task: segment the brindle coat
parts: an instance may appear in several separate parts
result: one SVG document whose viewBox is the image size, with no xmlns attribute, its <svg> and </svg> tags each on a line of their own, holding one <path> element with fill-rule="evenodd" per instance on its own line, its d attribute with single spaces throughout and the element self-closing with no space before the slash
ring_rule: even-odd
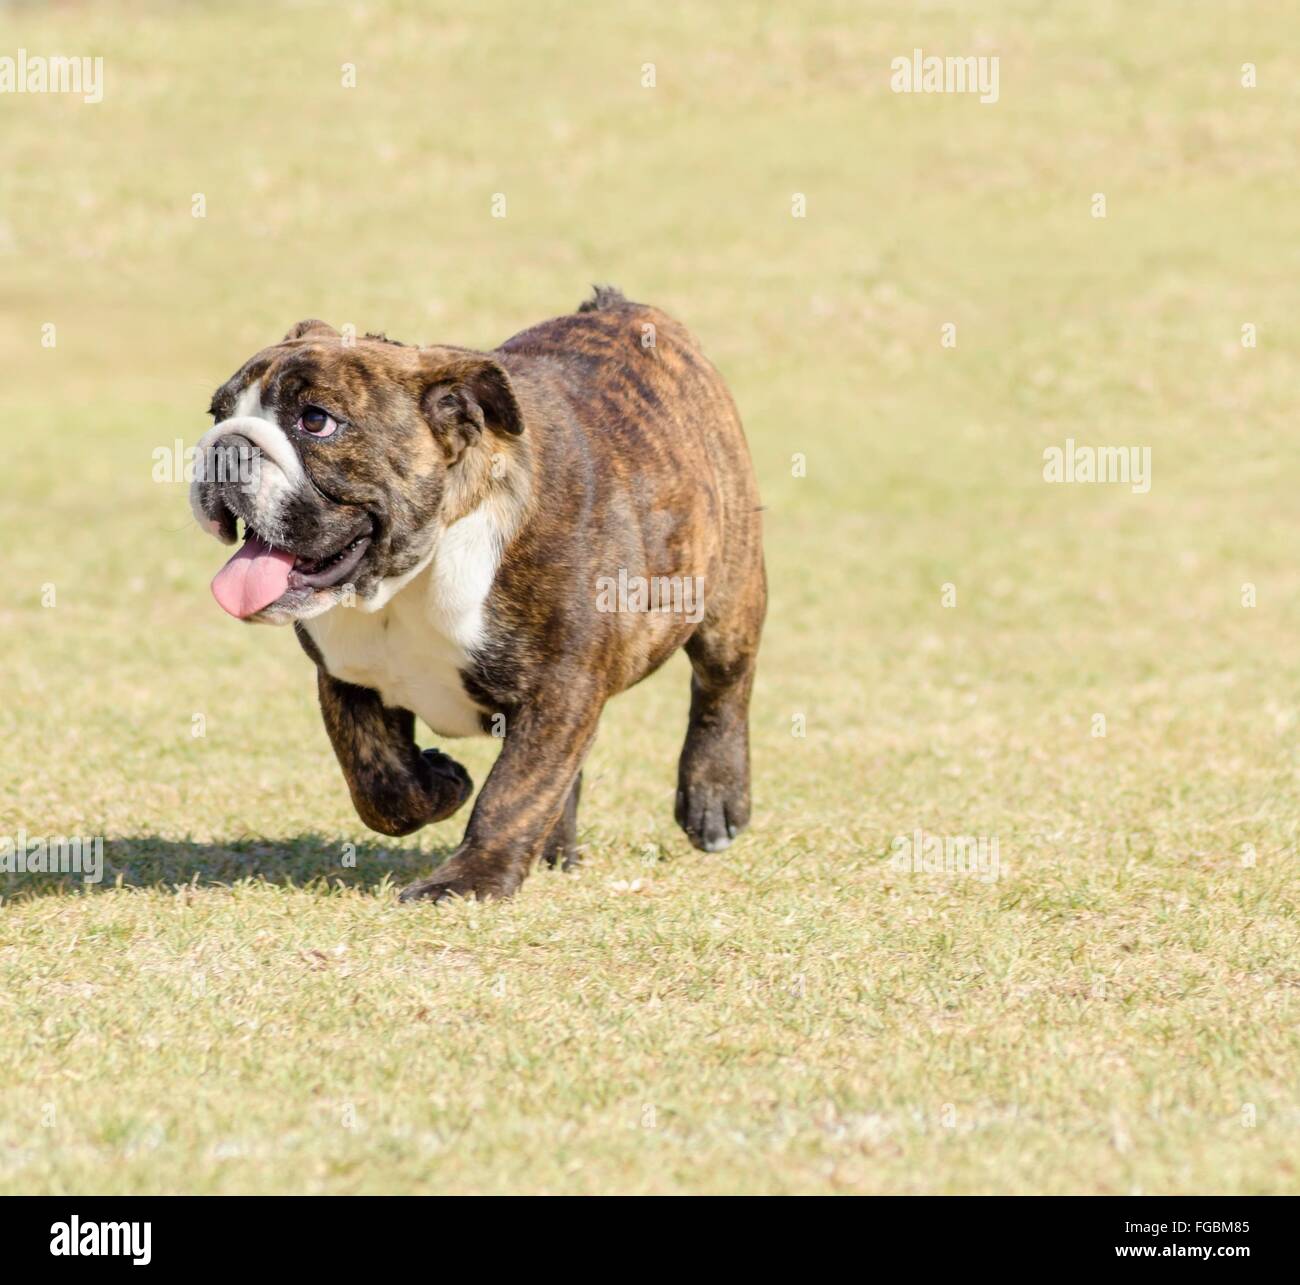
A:
<svg viewBox="0 0 1300 1285">
<path fill-rule="evenodd" d="M 675 818 L 699 849 L 724 848 L 750 817 L 748 710 L 766 598 L 758 495 L 738 413 L 724 383 L 685 328 L 657 309 L 629 302 L 615 290 L 601 287 L 578 312 L 532 326 L 487 355 L 450 347 L 414 348 L 373 335 L 345 346 L 324 322 L 300 322 L 281 344 L 257 356 L 213 398 L 218 419 L 250 379 L 261 379 L 265 398 L 291 407 L 305 395 L 356 422 L 384 427 L 323 448 L 310 440 L 298 447 L 322 496 L 349 495 L 349 501 L 303 517 L 303 548 L 313 557 L 336 545 L 362 511 L 379 516 L 375 544 L 355 585 L 358 595 L 415 565 L 420 548 L 412 535 L 436 520 L 445 525 L 485 504 L 493 506 L 507 540 L 487 599 L 485 635 L 460 675 L 466 691 L 482 709 L 484 728 L 505 732 L 502 749 L 476 801 L 460 848 L 428 878 L 405 889 L 402 899 L 511 895 L 538 858 L 566 868 L 576 860 L 576 812 L 583 764 L 605 702 L 657 669 L 680 646 L 693 667 L 688 729 L 679 767 Z M 334 678 L 301 621 L 297 635 L 316 664 L 323 719 L 361 820 L 382 834 L 403 835 L 453 814 L 473 790 L 466 771 L 439 750 L 418 750 L 411 711 L 386 707 L 377 692 Z M 597 582 L 622 570 L 630 577 L 702 577 L 703 616 L 694 624 L 681 612 L 597 611 Z"/>
</svg>

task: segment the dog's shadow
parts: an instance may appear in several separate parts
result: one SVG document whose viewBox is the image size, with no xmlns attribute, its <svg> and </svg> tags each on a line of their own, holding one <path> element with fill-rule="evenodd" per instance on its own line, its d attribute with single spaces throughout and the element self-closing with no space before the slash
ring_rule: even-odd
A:
<svg viewBox="0 0 1300 1285">
<path fill-rule="evenodd" d="M 454 851 L 455 844 L 420 848 L 313 834 L 283 838 L 247 837 L 223 843 L 172 840 L 149 835 L 103 839 L 99 878 L 95 879 L 95 849 L 83 839 L 79 858 L 68 852 L 26 856 L 24 863 L 48 868 L 0 871 L 0 897 L 7 901 L 80 892 L 97 893 L 124 887 L 172 889 L 182 887 L 226 886 L 250 880 L 326 893 L 346 888 L 376 893 L 390 887 L 394 892 L 442 863 Z M 18 865 L 16 857 L 5 865 Z"/>
</svg>

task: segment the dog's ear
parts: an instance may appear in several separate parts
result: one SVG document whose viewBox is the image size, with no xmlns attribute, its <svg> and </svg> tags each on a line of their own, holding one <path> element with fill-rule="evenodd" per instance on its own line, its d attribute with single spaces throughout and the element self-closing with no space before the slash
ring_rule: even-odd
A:
<svg viewBox="0 0 1300 1285">
<path fill-rule="evenodd" d="M 297 323 L 290 329 L 281 342 L 286 342 L 298 339 L 310 333 L 320 331 L 322 337 L 340 338 L 338 331 L 327 323 L 318 319 L 306 319 Z"/>
<path fill-rule="evenodd" d="M 508 373 L 492 358 L 457 354 L 453 360 L 433 362 L 420 401 L 422 412 L 447 450 L 450 463 L 456 463 L 465 448 L 489 429 L 508 436 L 517 436 L 525 430 L 523 416 Z"/>
</svg>

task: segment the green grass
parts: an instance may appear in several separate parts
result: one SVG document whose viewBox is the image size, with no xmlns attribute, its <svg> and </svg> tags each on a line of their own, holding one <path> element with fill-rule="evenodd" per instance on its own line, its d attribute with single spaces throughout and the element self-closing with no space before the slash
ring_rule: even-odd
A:
<svg viewBox="0 0 1300 1285">
<path fill-rule="evenodd" d="M 1296 852 L 1300 630 L 1294 403 L 1300 359 L 1292 302 L 1300 64 L 1275 4 L 961 4 L 583 5 L 548 11 L 486 4 L 12 6 L 1 49 L 105 56 L 105 102 L 0 96 L 5 171 L 0 190 L 0 538 L 7 589 L 0 611 L 0 833 L 104 835 L 104 884 L 0 875 L 0 1191 L 1296 1192 L 1300 1162 Z M 582 872 L 534 875 L 511 904 L 397 907 L 393 890 L 453 847 L 466 814 L 401 843 L 370 836 L 354 816 L 316 711 L 311 670 L 289 633 L 236 626 L 207 595 L 221 553 L 190 522 L 184 487 L 151 481 L 152 451 L 198 434 L 211 388 L 304 315 L 417 340 L 486 346 L 576 303 L 600 279 L 680 315 L 723 369 L 745 417 L 765 499 L 772 602 L 753 714 L 755 818 L 745 839 L 718 857 L 690 850 L 670 817 L 688 683 L 681 659 L 608 708 L 584 787 Z M 1001 101 L 890 94 L 889 60 L 918 46 L 936 54 L 998 53 Z M 1041 451 L 1065 440 L 1153 448 L 1153 489 L 1045 485 Z M 1000 881 L 895 872 L 889 844 L 915 830 L 998 837 Z M 480 782 L 493 746 L 455 747 Z M 1239 87 L 1243 61 L 1259 64 L 1259 88 Z"/>
</svg>

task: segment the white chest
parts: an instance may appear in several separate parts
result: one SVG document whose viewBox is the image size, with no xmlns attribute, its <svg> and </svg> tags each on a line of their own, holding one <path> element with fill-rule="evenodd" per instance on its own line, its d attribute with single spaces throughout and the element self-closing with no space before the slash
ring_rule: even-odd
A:
<svg viewBox="0 0 1300 1285">
<path fill-rule="evenodd" d="M 482 710 L 467 694 L 460 676 L 474 647 L 482 640 L 485 627 L 485 603 L 495 575 L 497 555 L 493 533 L 475 513 L 444 531 L 432 562 L 376 612 L 339 607 L 307 622 L 305 626 L 322 654 L 327 671 L 339 680 L 377 690 L 386 705 L 411 709 L 434 733 L 450 737 L 484 735 L 480 717 Z"/>
</svg>

